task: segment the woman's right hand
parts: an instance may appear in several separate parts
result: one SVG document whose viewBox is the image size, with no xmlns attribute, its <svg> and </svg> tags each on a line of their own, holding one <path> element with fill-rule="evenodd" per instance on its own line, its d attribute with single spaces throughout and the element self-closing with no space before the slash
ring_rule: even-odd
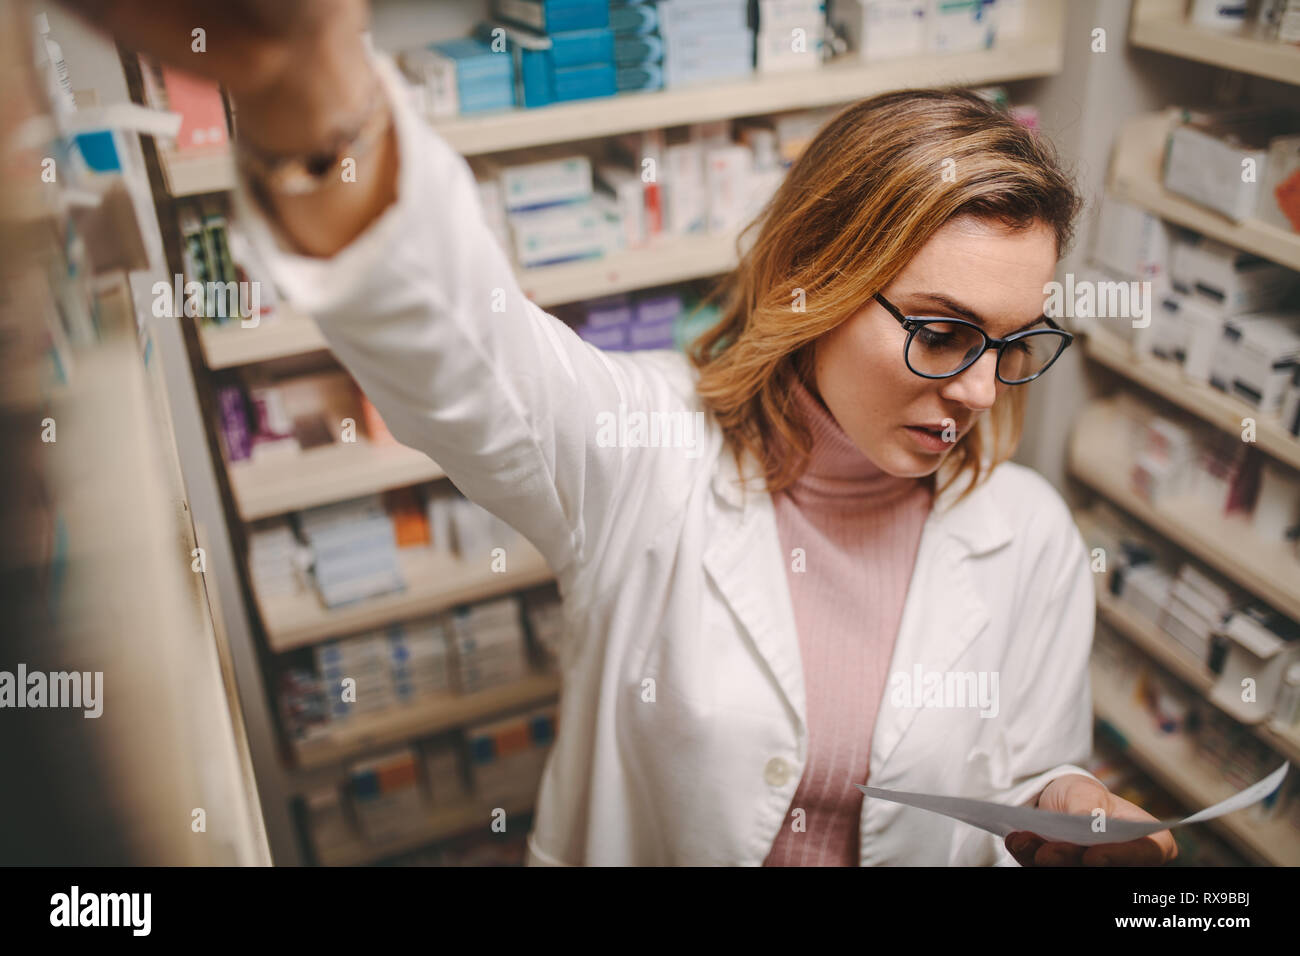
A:
<svg viewBox="0 0 1300 956">
<path fill-rule="evenodd" d="M 222 84 L 236 100 L 241 131 L 253 144 L 273 153 L 310 150 L 330 134 L 340 117 L 354 115 L 370 93 L 370 79 L 364 60 L 361 36 L 368 19 L 366 0 L 166 0 L 62 0 L 70 9 L 95 26 L 108 31 L 126 48 L 148 54 L 167 64 Z"/>
</svg>

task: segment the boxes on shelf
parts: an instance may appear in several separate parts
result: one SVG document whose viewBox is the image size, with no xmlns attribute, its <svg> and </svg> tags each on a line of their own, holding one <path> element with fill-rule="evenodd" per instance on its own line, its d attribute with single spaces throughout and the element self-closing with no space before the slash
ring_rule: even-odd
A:
<svg viewBox="0 0 1300 956">
<path fill-rule="evenodd" d="M 354 601 L 404 589 L 406 585 L 397 560 L 397 546 L 391 519 L 384 509 L 381 497 L 377 494 L 309 509 L 298 513 L 299 526 L 312 555 L 312 575 L 322 600 L 330 608 Z"/>
<path fill-rule="evenodd" d="M 742 77 L 752 73 L 754 61 L 754 35 L 748 24 L 748 0 L 659 0 L 660 35 L 664 41 L 664 85 L 669 88 Z"/>
<path fill-rule="evenodd" d="M 529 673 L 529 661 L 519 601 L 516 597 L 508 597 L 456 609 L 449 617 L 449 631 L 455 655 L 455 664 L 459 689 L 466 694 L 522 679 Z"/>
<path fill-rule="evenodd" d="M 1220 627 L 1226 615 L 1247 601 L 1244 592 L 1188 562 L 1183 562 L 1171 587 L 1168 602 L 1160 622 L 1161 628 L 1202 661 L 1208 663 L 1212 636 Z"/>
<path fill-rule="evenodd" d="M 1128 279 L 1156 281 L 1166 276 L 1169 266 L 1171 230 L 1161 218 L 1139 207 L 1107 195 L 1101 204 L 1090 258 L 1100 266 Z"/>
<path fill-rule="evenodd" d="M 1253 216 L 1259 204 L 1260 185 L 1267 175 L 1268 145 L 1273 138 L 1294 133 L 1300 128 L 1295 113 L 1279 109 L 1256 107 L 1207 113 L 1183 111 L 1182 121 L 1170 129 L 1164 157 L 1163 183 L 1166 188 L 1237 221 L 1242 221 Z"/>
<path fill-rule="evenodd" d="M 1244 252 L 1219 241 L 1197 236 L 1180 236 L 1173 241 L 1170 250 L 1170 279 L 1175 290 L 1195 298 L 1207 305 L 1229 314 L 1271 309 L 1280 305 L 1295 287 L 1300 276 L 1291 270 L 1249 253 Z"/>
<path fill-rule="evenodd" d="M 537 791 L 550 747 L 556 737 L 557 709 L 553 704 L 534 709 L 518 715 L 479 724 L 466 729 L 472 783 L 476 799 L 487 802 L 513 802 L 526 799 Z"/>
<path fill-rule="evenodd" d="M 424 803 L 418 779 L 416 755 L 411 748 L 406 747 L 353 764 L 349 771 L 349 786 L 358 823 L 366 840 L 378 843 L 386 842 L 417 831 L 425 822 Z"/>
<path fill-rule="evenodd" d="M 516 104 L 514 68 L 511 56 L 505 50 L 497 51 L 491 45 L 473 37 L 463 37 L 432 44 L 423 50 L 406 52 L 403 56 L 403 65 L 409 75 L 416 79 L 424 93 L 428 110 L 432 116 L 466 115 L 512 108 Z"/>
<path fill-rule="evenodd" d="M 930 53 L 944 54 L 977 51 L 990 48 L 994 45 L 997 34 L 996 6 L 983 0 L 930 0 L 927 11 L 927 48 Z"/>
<path fill-rule="evenodd" d="M 463 560 L 471 560 L 489 556 L 495 548 L 509 548 L 520 540 L 518 533 L 509 525 L 498 517 L 452 489 L 443 488 L 430 491 L 425 506 L 430 532 L 431 546 L 437 553 L 454 555 Z"/>
<path fill-rule="evenodd" d="M 328 732 L 332 718 L 320 679 L 314 671 L 302 668 L 289 668 L 280 674 L 278 692 L 281 722 L 287 737 L 293 741 L 305 741 L 321 736 Z"/>
<path fill-rule="evenodd" d="M 1300 312 L 1264 312 L 1233 316 L 1225 321 L 1223 335 L 1211 361 L 1210 385 L 1240 399 L 1253 408 L 1266 413 L 1280 413 L 1284 394 L 1289 386 L 1294 367 L 1300 362 Z"/>
<path fill-rule="evenodd" d="M 1190 485 L 1191 470 L 1197 450 L 1196 434 L 1188 427 L 1156 415 L 1148 423 L 1130 474 L 1130 482 L 1135 492 L 1145 499 L 1157 504 L 1187 491 Z"/>
<path fill-rule="evenodd" d="M 1122 582 L 1119 595 L 1136 613 L 1153 624 L 1158 623 L 1164 614 L 1173 581 L 1173 577 L 1167 568 L 1154 560 L 1116 569 L 1116 580 Z"/>
<path fill-rule="evenodd" d="M 1287 670 L 1300 658 L 1300 626 L 1276 613 L 1255 604 L 1231 613 L 1219 630 L 1225 646 L 1218 676 L 1210 695 L 1212 702 L 1245 724 L 1261 723 L 1272 715 Z"/>
<path fill-rule="evenodd" d="M 529 632 L 535 644 L 546 653 L 552 662 L 558 659 L 564 637 L 564 610 L 561 600 L 549 597 L 544 600 L 536 600 L 529 602 L 525 611 Z"/>
<path fill-rule="evenodd" d="M 918 56 L 925 52 L 927 45 L 927 18 L 928 0 L 833 0 L 830 15 L 833 23 L 844 33 L 851 49 L 864 61 L 873 62 L 899 57 Z"/>
<path fill-rule="evenodd" d="M 1249 512 L 1254 497 L 1258 474 L 1259 458 L 1239 436 L 1216 430 L 1202 430 L 1198 436 L 1198 448 L 1189 486 L 1190 493 L 1217 514 L 1225 516 L 1237 512 Z"/>
<path fill-rule="evenodd" d="M 264 596 L 276 596 L 294 594 L 304 590 L 307 585 L 303 571 L 303 549 L 286 518 L 278 517 L 250 525 L 248 533 L 248 563 L 250 575 L 257 587 L 258 593 Z"/>
<path fill-rule="evenodd" d="M 757 70 L 762 73 L 775 73 L 814 69 L 821 65 L 824 52 L 826 20 L 826 6 L 824 0 L 757 0 L 758 31 L 755 37 L 755 57 Z"/>
</svg>

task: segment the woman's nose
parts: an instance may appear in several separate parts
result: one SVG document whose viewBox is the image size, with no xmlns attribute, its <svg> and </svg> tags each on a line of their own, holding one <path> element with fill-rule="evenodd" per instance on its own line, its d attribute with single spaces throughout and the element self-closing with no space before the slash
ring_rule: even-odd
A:
<svg viewBox="0 0 1300 956">
<path fill-rule="evenodd" d="M 945 398 L 960 402 L 977 413 L 991 408 L 997 397 L 999 383 L 996 376 L 998 353 L 993 349 L 989 349 L 969 367 L 947 381 L 942 392 Z"/>
</svg>

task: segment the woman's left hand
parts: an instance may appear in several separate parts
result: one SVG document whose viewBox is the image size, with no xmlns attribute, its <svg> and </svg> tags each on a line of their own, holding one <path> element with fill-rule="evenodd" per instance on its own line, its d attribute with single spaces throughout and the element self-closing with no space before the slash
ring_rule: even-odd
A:
<svg viewBox="0 0 1300 956">
<path fill-rule="evenodd" d="M 1005 847 L 1022 866 L 1153 866 L 1165 863 L 1177 857 L 1178 849 L 1170 831 L 1163 830 L 1149 836 L 1126 842 L 1089 846 L 1047 841 L 1028 831 L 1013 832 L 1006 837 Z M 1117 796 L 1091 778 L 1078 774 L 1069 774 L 1052 780 L 1038 798 L 1037 809 L 1092 817 L 1097 809 L 1104 811 L 1106 820 L 1115 819 L 1154 823 L 1155 818 L 1134 804 Z"/>
</svg>

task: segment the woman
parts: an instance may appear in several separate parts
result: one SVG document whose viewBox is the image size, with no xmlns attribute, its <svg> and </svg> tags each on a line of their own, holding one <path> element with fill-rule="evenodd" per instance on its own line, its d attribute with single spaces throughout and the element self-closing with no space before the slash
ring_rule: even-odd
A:
<svg viewBox="0 0 1300 956">
<path fill-rule="evenodd" d="M 287 295 L 310 314 L 400 441 L 428 452 L 466 495 L 508 521 L 536 545 L 556 573 L 566 612 L 561 713 L 529 840 L 530 862 L 560 864 L 1152 864 L 1177 853 L 1170 835 L 1086 849 L 1015 833 L 1002 840 L 945 817 L 863 796 L 854 784 L 973 797 L 1079 814 L 1151 820 L 1075 764 L 1091 751 L 1089 659 L 1095 594 L 1081 539 L 1061 498 L 1041 476 L 1007 460 L 1018 438 L 1027 382 L 1047 370 L 1069 340 L 1043 316 L 1043 289 L 1068 238 L 1079 201 L 1045 145 L 973 95 L 935 91 L 882 96 L 847 108 L 815 138 L 763 215 L 754 244 L 729 280 L 726 315 L 693 353 L 601 353 L 526 299 L 484 221 L 468 167 L 410 108 L 395 69 L 360 48 L 361 3 L 340 2 L 284 5 L 273 24 L 182 6 L 142 17 L 132 4 L 111 4 L 98 14 L 129 43 L 228 84 L 236 99 L 246 189 L 238 196 L 255 242 Z M 603 426 L 639 414 L 680 427 L 671 443 Z M 191 53 L 191 24 L 205 23 L 206 53 Z"/>
</svg>

